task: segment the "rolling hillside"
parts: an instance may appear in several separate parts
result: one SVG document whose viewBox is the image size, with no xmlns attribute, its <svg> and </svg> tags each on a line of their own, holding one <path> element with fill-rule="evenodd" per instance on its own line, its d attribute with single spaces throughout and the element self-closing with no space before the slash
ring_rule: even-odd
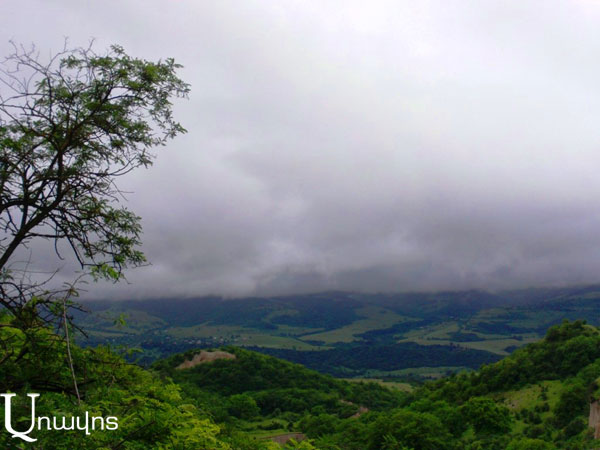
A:
<svg viewBox="0 0 600 450">
<path fill-rule="evenodd" d="M 541 339 L 547 328 L 566 319 L 582 318 L 595 325 L 600 324 L 600 288 L 596 286 L 570 288 L 509 291 L 494 294 L 478 291 L 400 294 L 362 294 L 338 292 L 286 297 L 230 299 L 212 298 L 108 302 L 102 301 L 85 303 L 93 313 L 79 316 L 78 320 L 89 333 L 89 339 L 79 341 L 86 346 L 104 343 L 137 347 L 142 350 L 139 362 L 147 365 L 158 358 L 192 348 L 231 345 L 249 348 L 293 361 L 335 376 L 356 377 L 427 379 L 458 371 L 476 369 L 482 364 L 496 361 L 524 345 Z"/>
<path fill-rule="evenodd" d="M 154 369 L 174 380 L 188 397 L 193 399 L 230 433 L 246 433 L 257 441 L 285 439 L 291 436 L 311 442 L 317 449 L 346 450 L 412 449 L 451 450 L 466 449 L 515 450 L 590 449 L 595 445 L 593 435 L 600 432 L 600 421 L 594 414 L 600 393 L 600 331 L 582 321 L 566 322 L 549 329 L 543 340 L 523 347 L 500 361 L 472 372 L 444 378 L 408 392 L 371 383 L 349 383 L 313 372 L 301 366 L 236 347 L 221 348 L 233 356 L 184 369 L 179 365 L 193 356 L 196 350 L 176 355 L 153 364 Z"/>
</svg>

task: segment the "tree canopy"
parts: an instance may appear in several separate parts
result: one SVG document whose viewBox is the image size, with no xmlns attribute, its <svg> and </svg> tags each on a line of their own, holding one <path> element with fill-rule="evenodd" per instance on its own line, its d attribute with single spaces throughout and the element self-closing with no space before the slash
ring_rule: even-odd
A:
<svg viewBox="0 0 600 450">
<path fill-rule="evenodd" d="M 190 87 L 175 74 L 180 67 L 171 58 L 154 62 L 128 56 L 122 47 L 114 45 L 106 52 L 98 53 L 90 45 L 86 47 L 64 49 L 45 61 L 34 48 L 13 45 L 14 52 L 5 59 L 0 68 L 0 303 L 17 316 L 22 315 L 27 305 L 48 305 L 72 291 L 49 291 L 44 283 L 48 280 L 32 276 L 27 266 L 14 261 L 18 251 L 36 240 L 48 240 L 54 243 L 55 255 L 62 260 L 66 251 L 70 252 L 84 273 L 117 281 L 122 277 L 124 267 L 144 264 L 145 258 L 140 249 L 140 218 L 121 205 L 123 197 L 116 182 L 119 177 L 139 167 L 149 166 L 153 159 L 152 148 L 163 145 L 185 129 L 172 116 L 172 97 L 187 97 Z"/>
</svg>

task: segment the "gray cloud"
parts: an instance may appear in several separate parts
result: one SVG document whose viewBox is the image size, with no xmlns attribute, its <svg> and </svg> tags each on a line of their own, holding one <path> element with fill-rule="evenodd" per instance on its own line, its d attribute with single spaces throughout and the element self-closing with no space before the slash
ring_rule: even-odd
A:
<svg viewBox="0 0 600 450">
<path fill-rule="evenodd" d="M 130 285 L 90 285 L 88 295 L 118 297 L 219 294 L 232 295 L 285 293 L 337 289 L 376 291 L 475 287 L 492 288 L 596 282 L 600 279 L 600 87 L 600 27 L 600 5 L 592 0 L 515 2 L 497 1 L 350 2 L 116 1 L 90 2 L 68 1 L 23 3 L 9 0 L 1 5 L 5 24 L 0 33 L 0 50 L 7 52 L 6 40 L 37 43 L 43 50 L 59 48 L 64 35 L 77 45 L 95 36 L 98 47 L 119 42 L 129 53 L 149 58 L 174 57 L 185 66 L 181 76 L 193 85 L 190 102 L 177 102 L 175 112 L 190 132 L 158 152 L 155 166 L 121 181 L 130 192 L 129 206 L 144 218 L 144 248 L 153 266 L 129 272 Z"/>
</svg>

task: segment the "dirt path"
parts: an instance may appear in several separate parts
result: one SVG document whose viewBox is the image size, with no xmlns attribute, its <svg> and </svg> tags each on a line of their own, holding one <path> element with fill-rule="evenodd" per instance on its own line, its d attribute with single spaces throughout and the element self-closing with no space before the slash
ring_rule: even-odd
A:
<svg viewBox="0 0 600 450">
<path fill-rule="evenodd" d="M 289 440 L 293 439 L 297 442 L 299 442 L 307 438 L 306 437 L 305 435 L 301 433 L 296 432 L 294 433 L 288 433 L 272 436 L 271 435 L 268 439 L 281 445 L 285 445 Z"/>
</svg>

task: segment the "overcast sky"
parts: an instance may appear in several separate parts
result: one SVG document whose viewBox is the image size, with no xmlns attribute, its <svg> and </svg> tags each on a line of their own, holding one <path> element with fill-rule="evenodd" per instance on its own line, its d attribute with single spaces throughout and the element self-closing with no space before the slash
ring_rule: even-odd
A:
<svg viewBox="0 0 600 450">
<path fill-rule="evenodd" d="M 98 297 L 194 296 L 207 294 L 262 295 L 330 290 L 390 291 L 541 286 L 600 282 L 600 0 L 430 1 L 207 1 L 193 0 L 1 1 L 0 53 L 9 53 L 8 39 L 36 44 L 43 53 L 59 50 L 66 35 L 73 45 L 85 45 L 93 36 L 98 50 L 118 42 L 131 55 L 152 59 L 172 57 L 185 66 L 179 75 L 193 87 L 189 101 L 175 104 L 175 115 L 190 132 L 158 150 L 155 165 L 120 181 L 130 192 L 128 206 L 144 218 L 144 250 L 153 265 L 128 272 L 129 284 L 88 286 L 88 295 Z"/>
</svg>

